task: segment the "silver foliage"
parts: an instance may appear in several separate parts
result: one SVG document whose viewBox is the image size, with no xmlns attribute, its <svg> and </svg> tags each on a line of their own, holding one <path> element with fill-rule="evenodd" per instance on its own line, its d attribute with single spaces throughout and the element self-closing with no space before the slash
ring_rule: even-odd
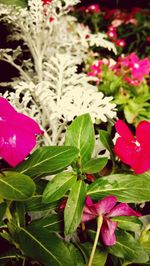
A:
<svg viewBox="0 0 150 266">
<path fill-rule="evenodd" d="M 64 140 L 64 135 L 67 123 L 73 120 L 75 116 L 86 113 L 90 113 L 93 123 L 98 120 L 106 122 L 108 118 L 112 118 L 116 116 L 115 105 L 111 103 L 112 97 L 106 97 L 100 92 L 98 92 L 96 87 L 92 85 L 93 78 L 89 77 L 82 73 L 77 73 L 77 64 L 79 64 L 87 58 L 90 45 L 97 45 L 97 42 L 90 32 L 88 28 L 78 23 L 74 17 L 68 15 L 68 11 L 71 5 L 78 3 L 78 0 L 63 0 L 65 1 L 54 0 L 48 5 L 43 5 L 41 0 L 28 0 L 29 5 L 28 8 L 17 8 L 9 6 L 0 5 L 1 18 L 12 25 L 13 23 L 12 36 L 9 37 L 16 40 L 23 39 L 24 45 L 30 51 L 31 57 L 21 61 L 16 59 L 20 58 L 23 52 L 20 46 L 14 50 L 10 49 L 0 49 L 0 59 L 10 64 L 19 71 L 20 77 L 11 82 L 14 92 L 5 91 L 4 97 L 8 98 L 13 105 L 20 111 L 34 118 L 41 126 L 45 131 L 44 144 L 49 145 L 62 144 Z M 104 39 L 102 36 L 100 45 L 109 49 L 113 49 L 113 44 L 112 45 L 106 43 L 102 44 Z M 86 37 L 90 34 L 90 38 Z"/>
</svg>

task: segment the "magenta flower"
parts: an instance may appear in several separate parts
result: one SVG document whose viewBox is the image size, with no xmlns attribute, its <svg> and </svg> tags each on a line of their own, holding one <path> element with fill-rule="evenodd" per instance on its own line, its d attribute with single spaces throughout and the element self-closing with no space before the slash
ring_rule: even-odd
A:
<svg viewBox="0 0 150 266">
<path fill-rule="evenodd" d="M 15 110 L 5 98 L 1 97 L 0 98 L 0 156 L 12 166 L 14 167 L 26 158 L 27 154 L 28 156 L 31 150 L 32 150 L 36 143 L 36 135 L 38 134 L 42 134 L 44 133 L 40 128 L 38 124 L 32 119 L 16 111 Z"/>
<path fill-rule="evenodd" d="M 128 204 L 124 203 L 119 203 L 121 204 L 116 205 L 117 201 L 117 197 L 111 195 L 106 197 L 98 202 L 94 204 L 89 196 L 86 197 L 86 200 L 85 205 L 83 211 L 82 222 L 84 222 L 89 221 L 98 217 L 102 215 L 103 217 L 103 222 L 101 228 L 100 234 L 104 244 L 107 246 L 111 246 L 115 244 L 116 242 L 115 230 L 116 230 L 118 223 L 116 222 L 111 221 L 112 216 L 113 217 L 120 216 L 136 216 L 138 217 L 142 215 L 138 213 L 131 208 L 130 208 Z"/>
<path fill-rule="evenodd" d="M 90 66 L 90 70 L 91 70 L 88 74 L 88 76 L 99 76 L 99 73 L 100 75 L 102 71 L 102 67 L 103 63 L 102 60 L 98 60 L 96 63 Z"/>
<path fill-rule="evenodd" d="M 136 174 L 141 174 L 145 172 L 146 171 L 150 170 L 150 122 L 146 121 L 143 121 L 139 123 L 136 129 L 136 137 L 134 137 L 130 130 L 129 130 L 127 126 L 122 120 L 118 120 L 115 125 L 116 129 L 116 130 L 120 136 L 118 138 L 116 142 L 114 147 L 114 151 L 121 161 L 128 165 L 133 169 Z"/>
<path fill-rule="evenodd" d="M 149 75 L 150 69 L 150 60 L 147 58 L 145 58 L 141 60 L 138 57 L 135 53 L 132 53 L 130 54 L 124 58 L 120 57 L 119 60 L 120 64 L 123 66 L 129 68 L 127 69 L 131 69 L 131 75 L 133 79 L 138 79 L 136 80 L 142 81 L 145 76 Z"/>
</svg>

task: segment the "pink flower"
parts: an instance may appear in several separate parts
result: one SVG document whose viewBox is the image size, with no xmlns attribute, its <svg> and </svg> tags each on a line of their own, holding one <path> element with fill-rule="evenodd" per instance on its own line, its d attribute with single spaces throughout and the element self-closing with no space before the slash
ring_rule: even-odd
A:
<svg viewBox="0 0 150 266">
<path fill-rule="evenodd" d="M 103 222 L 100 233 L 103 242 L 106 246 L 110 246 L 115 244 L 116 242 L 115 230 L 116 230 L 118 223 L 116 222 L 111 221 L 112 216 L 113 217 L 120 216 L 136 216 L 138 217 L 142 215 L 136 212 L 131 208 L 130 208 L 128 204 L 124 203 L 119 203 L 121 204 L 116 205 L 117 201 L 117 197 L 111 195 L 106 197 L 94 204 L 89 196 L 86 197 L 86 200 L 85 205 L 83 211 L 82 222 L 84 222 L 89 221 L 98 217 L 101 215 L 103 216 Z"/>
<path fill-rule="evenodd" d="M 101 74 L 102 70 L 102 66 L 103 64 L 102 60 L 98 60 L 96 63 L 90 66 L 90 70 L 92 70 L 87 74 L 90 76 L 96 76 L 100 74 Z"/>
<path fill-rule="evenodd" d="M 97 4 L 92 4 L 94 5 L 90 5 L 86 8 L 86 12 L 89 13 L 89 12 L 94 13 L 99 13 L 100 11 L 99 5 Z"/>
<path fill-rule="evenodd" d="M 117 133 L 120 135 L 115 144 L 114 149 L 115 154 L 119 157 L 121 161 L 128 165 L 133 169 L 136 174 L 141 174 L 145 172 L 146 171 L 150 170 L 150 122 L 146 121 L 143 121 L 139 123 L 136 129 L 136 137 L 134 137 L 130 130 L 129 130 L 127 126 L 122 120 L 118 120 L 115 125 Z"/>
<path fill-rule="evenodd" d="M 38 134 L 42 134 L 44 133 L 40 128 L 38 124 L 32 119 L 16 111 L 15 110 L 5 98 L 1 97 L 0 98 L 0 156 L 12 166 L 14 167 L 22 161 L 23 161 L 33 148 L 36 144 L 36 135 Z"/>
<path fill-rule="evenodd" d="M 124 76 L 124 80 L 125 80 L 132 85 L 137 84 L 135 85 L 140 85 L 144 78 L 149 75 L 150 69 L 150 60 L 147 58 L 141 59 L 141 61 L 135 53 L 132 53 L 125 57 L 120 57 L 118 58 L 118 62 L 112 67 L 112 71 L 113 69 L 117 75 L 121 75 Z"/>
</svg>

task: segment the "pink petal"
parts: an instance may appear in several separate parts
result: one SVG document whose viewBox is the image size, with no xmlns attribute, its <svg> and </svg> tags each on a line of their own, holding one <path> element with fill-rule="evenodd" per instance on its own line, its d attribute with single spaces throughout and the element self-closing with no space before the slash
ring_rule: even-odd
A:
<svg viewBox="0 0 150 266">
<path fill-rule="evenodd" d="M 85 222 L 93 219 L 97 217 L 97 214 L 95 209 L 94 204 L 89 196 L 86 197 L 85 205 L 83 211 L 82 218 L 82 222 Z"/>
<path fill-rule="evenodd" d="M 10 125 L 9 126 L 9 130 L 8 132 L 8 127 L 6 123 L 3 123 L 3 129 L 0 125 L 0 134 L 4 136 L 4 143 L 1 149 L 0 150 L 0 156 L 12 166 L 14 167 L 26 158 L 27 154 L 28 156 L 30 152 L 36 144 L 36 139 L 35 135 L 32 134 L 27 131 L 22 131 L 21 126 L 19 129 L 19 126 L 15 128 Z"/>
<path fill-rule="evenodd" d="M 85 202 L 85 206 L 92 206 L 94 204 L 90 197 L 88 196 L 87 195 Z"/>
<path fill-rule="evenodd" d="M 114 151 L 116 155 L 120 158 L 120 160 L 126 164 L 131 165 L 132 165 L 132 162 L 136 159 L 134 158 L 136 147 L 135 143 L 133 143 L 124 139 L 119 137 L 116 142 L 114 147 Z"/>
<path fill-rule="evenodd" d="M 92 214 L 88 214 L 84 212 L 83 211 L 82 220 L 83 223 L 94 219 L 96 218 L 96 216 Z"/>
<path fill-rule="evenodd" d="M 131 167 L 132 167 L 132 168 L 136 174 L 141 174 L 149 170 L 150 170 L 150 154 L 146 154 L 146 151 L 145 153 L 143 152 L 142 151 L 138 159 L 133 163 Z"/>
<path fill-rule="evenodd" d="M 38 124 L 32 119 L 26 116 L 15 111 L 15 109 L 11 106 L 7 100 L 1 97 L 0 98 L 0 152 L 0 157 L 7 161 L 10 165 L 14 167 L 22 161 L 28 156 L 30 152 L 36 144 L 36 134 L 43 134 L 43 132 L 40 128 Z"/>
<path fill-rule="evenodd" d="M 133 140 L 134 140 L 134 136 L 133 135 L 127 126 L 122 120 L 118 120 L 115 124 L 116 131 L 117 131 L 120 136 L 126 140 L 130 141 Z"/>
<path fill-rule="evenodd" d="M 44 131 L 40 129 L 40 128 L 37 122 L 33 119 L 23 114 L 19 113 L 18 112 L 15 119 L 17 120 L 15 121 L 14 122 L 15 128 L 19 122 L 21 125 L 22 130 L 25 130 L 32 134 L 36 135 L 40 134 L 44 134 Z"/>
<path fill-rule="evenodd" d="M 94 204 L 94 206 L 98 215 L 99 217 L 99 215 L 109 213 L 112 208 L 114 207 L 117 202 L 117 198 L 115 196 L 109 195 L 111 196 L 108 196 L 98 202 L 99 203 Z"/>
<path fill-rule="evenodd" d="M 129 205 L 125 203 L 121 203 L 119 204 L 111 210 L 109 214 L 108 215 L 109 217 L 122 216 L 135 216 L 140 217 L 141 215 L 141 214 L 135 211 L 130 207 L 129 206 Z"/>
<path fill-rule="evenodd" d="M 150 122 L 146 121 L 141 121 L 138 125 L 136 129 L 136 138 L 139 143 L 143 146 L 145 147 L 145 149 L 149 151 L 150 154 Z"/>
<path fill-rule="evenodd" d="M 103 242 L 106 246 L 111 246 L 115 244 L 116 242 L 116 240 L 115 231 L 118 223 L 116 222 L 114 222 L 109 219 L 108 220 L 105 216 L 104 221 L 101 228 L 101 235 Z"/>
<path fill-rule="evenodd" d="M 0 98 L 0 121 L 6 118 L 7 117 L 8 117 L 12 116 L 16 114 L 16 111 L 15 110 L 5 98 L 1 97 Z"/>
</svg>

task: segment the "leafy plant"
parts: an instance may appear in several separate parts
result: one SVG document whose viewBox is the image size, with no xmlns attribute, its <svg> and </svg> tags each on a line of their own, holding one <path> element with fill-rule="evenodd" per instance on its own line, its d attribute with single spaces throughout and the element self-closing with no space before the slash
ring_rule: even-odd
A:
<svg viewBox="0 0 150 266">
<path fill-rule="evenodd" d="M 107 176 L 101 177 L 100 172 L 107 162 L 107 158 L 92 158 L 95 142 L 94 129 L 89 113 L 76 118 L 67 129 L 66 135 L 65 146 L 59 146 L 41 147 L 36 150 L 23 162 L 16 167 L 8 170 L 2 169 L 0 176 L 1 187 L 0 192 L 1 202 L 0 206 L 1 224 L 1 238 L 11 243 L 6 252 L 1 254 L 0 259 L 3 264 L 20 262 L 26 264 L 38 262 L 41 265 L 86 265 L 89 260 L 89 265 L 107 265 L 107 260 L 114 257 L 118 262 L 120 266 L 122 262 L 126 265 L 133 263 L 146 263 L 148 260 L 147 247 L 144 236 L 146 228 L 144 229 L 141 221 L 137 217 L 119 216 L 112 217 L 112 222 L 117 224 L 118 228 L 115 234 L 117 239 L 115 244 L 109 248 L 102 241 L 98 241 L 99 233 L 95 238 L 96 228 L 93 221 L 84 224 L 85 204 L 88 195 L 96 200 L 111 197 L 116 200 L 136 204 L 150 200 L 149 193 L 150 176 L 148 172 L 140 175 L 126 174 L 112 174 Z M 108 150 L 112 146 L 106 132 L 100 131 L 101 139 Z M 126 212 L 137 213 L 131 209 L 126 203 L 121 203 L 121 206 L 126 206 Z M 94 173 L 94 177 L 95 181 L 89 182 L 87 176 L 88 173 Z M 97 249 L 95 253 L 96 245 L 92 248 L 93 237 L 97 242 Z M 139 237 L 135 239 L 135 233 L 139 231 Z M 114 209 L 120 209 L 118 204 Z M 114 154 L 112 148 L 110 153 Z"/>
</svg>

